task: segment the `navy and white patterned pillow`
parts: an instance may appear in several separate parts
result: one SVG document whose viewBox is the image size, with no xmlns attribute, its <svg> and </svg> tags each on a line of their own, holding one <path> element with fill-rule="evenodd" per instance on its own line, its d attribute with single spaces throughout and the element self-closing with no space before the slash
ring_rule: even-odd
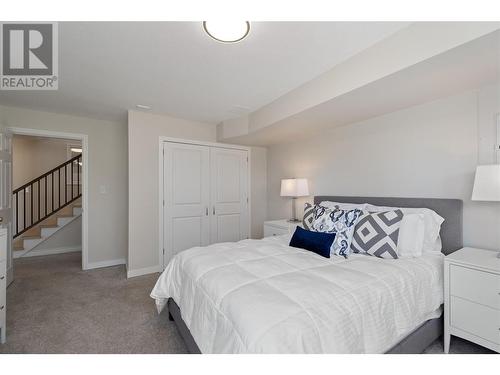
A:
<svg viewBox="0 0 500 375">
<path fill-rule="evenodd" d="M 362 211 L 358 209 L 348 210 L 343 210 L 336 208 L 329 208 L 318 205 L 314 206 L 314 219 L 312 227 L 314 231 L 330 233 L 336 233 L 336 237 L 332 247 L 332 254 L 347 257 L 349 254 L 354 230 Z"/>
<path fill-rule="evenodd" d="M 374 213 L 366 212 L 360 217 L 355 229 L 351 246 L 354 253 L 360 253 L 388 259 L 398 259 L 397 248 L 400 226 L 404 215 L 402 210 L 396 210 Z"/>
<path fill-rule="evenodd" d="M 313 205 L 309 203 L 305 203 L 303 217 L 302 223 L 303 228 L 307 230 L 312 231 L 312 226 L 314 219 L 314 207 Z"/>
</svg>

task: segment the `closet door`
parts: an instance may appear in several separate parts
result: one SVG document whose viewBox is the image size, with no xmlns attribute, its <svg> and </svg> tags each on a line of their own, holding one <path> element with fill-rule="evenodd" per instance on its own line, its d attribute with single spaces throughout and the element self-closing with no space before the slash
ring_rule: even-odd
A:
<svg viewBox="0 0 500 375">
<path fill-rule="evenodd" d="M 164 262 L 168 262 L 174 255 L 183 250 L 197 246 L 207 246 L 210 242 L 209 208 L 210 200 L 210 175 L 209 148 L 204 146 L 164 142 L 164 171 L 163 175 L 164 197 L 164 247 L 165 251 Z"/>
<path fill-rule="evenodd" d="M 211 172 L 211 223 L 210 238 L 212 243 L 238 241 L 242 239 L 248 238 L 249 212 L 248 197 L 248 151 L 218 148 L 212 147 L 210 150 Z"/>
</svg>

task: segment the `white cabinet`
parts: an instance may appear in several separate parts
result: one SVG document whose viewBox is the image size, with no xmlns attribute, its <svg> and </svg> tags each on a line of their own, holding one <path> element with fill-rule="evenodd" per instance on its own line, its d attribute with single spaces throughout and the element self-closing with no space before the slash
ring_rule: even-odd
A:
<svg viewBox="0 0 500 375">
<path fill-rule="evenodd" d="M 500 352 L 500 258 L 495 257 L 499 252 L 470 248 L 464 248 L 451 254 L 445 258 L 444 269 L 445 291 L 445 324 L 444 341 L 445 352 L 449 353 L 450 335 L 458 336 L 498 352 Z"/>
<path fill-rule="evenodd" d="M 6 290 L 7 282 L 6 269 L 7 247 L 7 229 L 0 229 L 0 343 L 5 343 L 6 339 Z"/>
<path fill-rule="evenodd" d="M 282 220 L 278 220 L 268 221 L 264 222 L 264 237 L 284 235 L 285 234 L 293 234 L 297 226 L 302 226 L 302 222 L 290 222 L 284 219 Z"/>
<path fill-rule="evenodd" d="M 163 247 L 164 251 L 163 268 L 171 257 L 183 250 L 197 246 L 205 246 L 213 243 L 238 241 L 249 237 L 249 185 L 248 150 L 244 149 L 218 147 L 209 145 L 174 142 L 163 142 Z"/>
</svg>

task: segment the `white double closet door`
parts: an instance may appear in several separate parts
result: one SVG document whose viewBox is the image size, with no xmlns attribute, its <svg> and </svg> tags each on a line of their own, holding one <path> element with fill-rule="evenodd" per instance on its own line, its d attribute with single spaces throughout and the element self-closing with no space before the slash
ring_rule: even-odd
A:
<svg viewBox="0 0 500 375">
<path fill-rule="evenodd" d="M 173 142 L 164 142 L 163 184 L 164 188 L 163 230 L 164 252 L 163 268 L 169 260 L 180 251 L 197 246 L 205 246 L 213 243 L 238 241 L 249 237 L 248 151 L 244 150 Z"/>
</svg>

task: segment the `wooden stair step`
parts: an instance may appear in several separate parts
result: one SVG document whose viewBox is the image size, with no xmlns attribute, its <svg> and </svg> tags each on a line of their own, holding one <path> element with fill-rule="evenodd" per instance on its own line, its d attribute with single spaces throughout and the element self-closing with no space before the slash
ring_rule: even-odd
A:
<svg viewBox="0 0 500 375">
<path fill-rule="evenodd" d="M 25 240 L 37 239 L 41 239 L 42 237 L 39 235 L 34 235 L 30 236 L 23 236 L 22 239 Z"/>
<path fill-rule="evenodd" d="M 36 227 L 31 228 L 25 232 L 23 233 L 22 237 L 37 236 L 41 235 L 41 231 L 39 227 L 38 226 L 34 226 Z"/>
<path fill-rule="evenodd" d="M 48 225 L 50 226 L 51 225 L 57 226 L 57 219 L 55 217 L 51 216 L 51 217 L 45 220 L 40 224 L 41 226 Z"/>
<path fill-rule="evenodd" d="M 40 228 L 56 228 L 59 226 L 56 224 L 43 224 L 38 226 L 40 226 Z"/>
<path fill-rule="evenodd" d="M 17 241 L 13 243 L 13 249 L 16 251 L 24 250 L 24 245 L 22 240 L 18 241 Z"/>
</svg>

